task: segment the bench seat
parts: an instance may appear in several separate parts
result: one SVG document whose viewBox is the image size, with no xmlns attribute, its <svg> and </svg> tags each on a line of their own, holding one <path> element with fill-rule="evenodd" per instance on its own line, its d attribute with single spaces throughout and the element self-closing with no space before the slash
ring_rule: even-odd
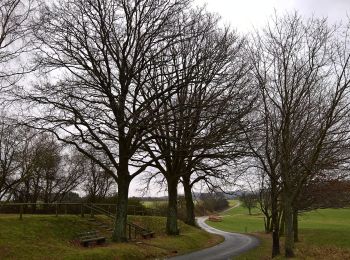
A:
<svg viewBox="0 0 350 260">
<path fill-rule="evenodd" d="M 150 231 L 145 231 L 141 233 L 142 237 L 145 239 L 149 238 L 153 238 L 155 233 L 156 232 Z"/>
<path fill-rule="evenodd" d="M 85 247 L 87 247 L 91 244 L 89 243 L 95 243 L 99 245 L 104 243 L 106 242 L 106 238 L 98 235 L 99 234 L 95 231 L 91 231 L 87 232 L 81 233 L 79 235 L 80 244 Z"/>
</svg>

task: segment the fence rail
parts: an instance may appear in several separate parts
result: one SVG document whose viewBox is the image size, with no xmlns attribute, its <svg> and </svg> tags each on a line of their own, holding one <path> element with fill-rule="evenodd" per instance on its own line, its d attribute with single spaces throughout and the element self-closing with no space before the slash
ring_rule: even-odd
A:
<svg viewBox="0 0 350 260">
<path fill-rule="evenodd" d="M 54 215 L 64 215 L 68 214 L 81 215 L 82 217 L 86 214 L 94 215 L 93 210 L 89 210 L 89 208 L 85 205 L 90 205 L 95 206 L 99 208 L 104 211 L 109 212 L 112 214 L 116 213 L 116 204 L 96 203 L 75 203 L 71 202 L 55 203 L 44 203 L 40 202 L 36 203 L 18 203 L 0 202 L 0 214 L 19 214 L 21 220 L 25 214 L 31 214 Z M 128 205 L 128 215 L 161 216 L 160 211 L 156 209 L 133 205 Z"/>
</svg>

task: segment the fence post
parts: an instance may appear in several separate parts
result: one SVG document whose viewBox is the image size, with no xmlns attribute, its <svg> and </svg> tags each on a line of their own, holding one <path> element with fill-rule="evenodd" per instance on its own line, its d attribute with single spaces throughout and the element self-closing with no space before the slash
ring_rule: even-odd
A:
<svg viewBox="0 0 350 260">
<path fill-rule="evenodd" d="M 58 205 L 56 201 L 55 206 L 55 214 L 57 218 L 58 216 Z"/>
<path fill-rule="evenodd" d="M 136 214 L 136 205 L 134 205 L 134 217 Z"/>
<path fill-rule="evenodd" d="M 23 204 L 21 204 L 20 207 L 20 220 L 24 219 L 23 218 Z"/>
<path fill-rule="evenodd" d="M 81 206 L 81 217 L 84 218 L 84 207 L 82 203 Z"/>
<path fill-rule="evenodd" d="M 65 204 L 65 215 L 67 215 L 67 204 Z"/>
</svg>

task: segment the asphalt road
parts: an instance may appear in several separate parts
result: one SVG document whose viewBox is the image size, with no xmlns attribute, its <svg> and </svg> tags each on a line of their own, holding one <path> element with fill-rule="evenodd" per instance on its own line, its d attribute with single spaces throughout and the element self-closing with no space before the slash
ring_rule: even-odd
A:
<svg viewBox="0 0 350 260">
<path fill-rule="evenodd" d="M 235 256 L 242 254 L 244 252 L 257 247 L 260 243 L 258 239 L 252 236 L 236 233 L 232 233 L 219 230 L 209 226 L 205 223 L 206 217 L 201 217 L 197 219 L 198 225 L 207 232 L 220 235 L 225 238 L 224 242 L 212 247 L 191 253 L 174 257 L 168 258 L 170 260 L 197 260 L 195 259 L 204 260 L 224 260 L 231 259 Z"/>
</svg>

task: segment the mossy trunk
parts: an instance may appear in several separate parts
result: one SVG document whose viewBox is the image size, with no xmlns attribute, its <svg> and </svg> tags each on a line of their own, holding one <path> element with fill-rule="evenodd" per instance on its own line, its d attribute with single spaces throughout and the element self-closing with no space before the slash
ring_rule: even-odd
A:
<svg viewBox="0 0 350 260">
<path fill-rule="evenodd" d="M 178 179 L 176 178 L 169 178 L 167 179 L 168 185 L 168 210 L 167 214 L 166 233 L 169 235 L 178 235 L 179 233 L 177 222 L 177 191 Z"/>
<path fill-rule="evenodd" d="M 286 258 L 290 258 L 295 256 L 294 251 L 294 238 L 293 217 L 293 212 L 291 196 L 288 192 L 285 191 L 284 198 L 284 209 L 285 229 L 285 256 Z"/>
<path fill-rule="evenodd" d="M 193 226 L 195 226 L 196 225 L 195 220 L 194 206 L 192 194 L 192 191 L 190 183 L 190 178 L 188 177 L 183 177 L 183 182 L 184 190 L 186 205 L 186 221 L 185 219 L 186 224 Z"/>
<path fill-rule="evenodd" d="M 128 199 L 128 195 L 129 187 L 130 183 L 129 176 L 125 176 L 121 177 L 122 176 L 121 174 L 117 181 L 118 187 L 117 201 L 116 214 L 116 218 L 113 232 L 112 236 L 112 240 L 116 242 L 127 242 L 128 238 L 127 237 L 127 231 L 126 227 L 127 223 L 127 219 Z"/>
</svg>

